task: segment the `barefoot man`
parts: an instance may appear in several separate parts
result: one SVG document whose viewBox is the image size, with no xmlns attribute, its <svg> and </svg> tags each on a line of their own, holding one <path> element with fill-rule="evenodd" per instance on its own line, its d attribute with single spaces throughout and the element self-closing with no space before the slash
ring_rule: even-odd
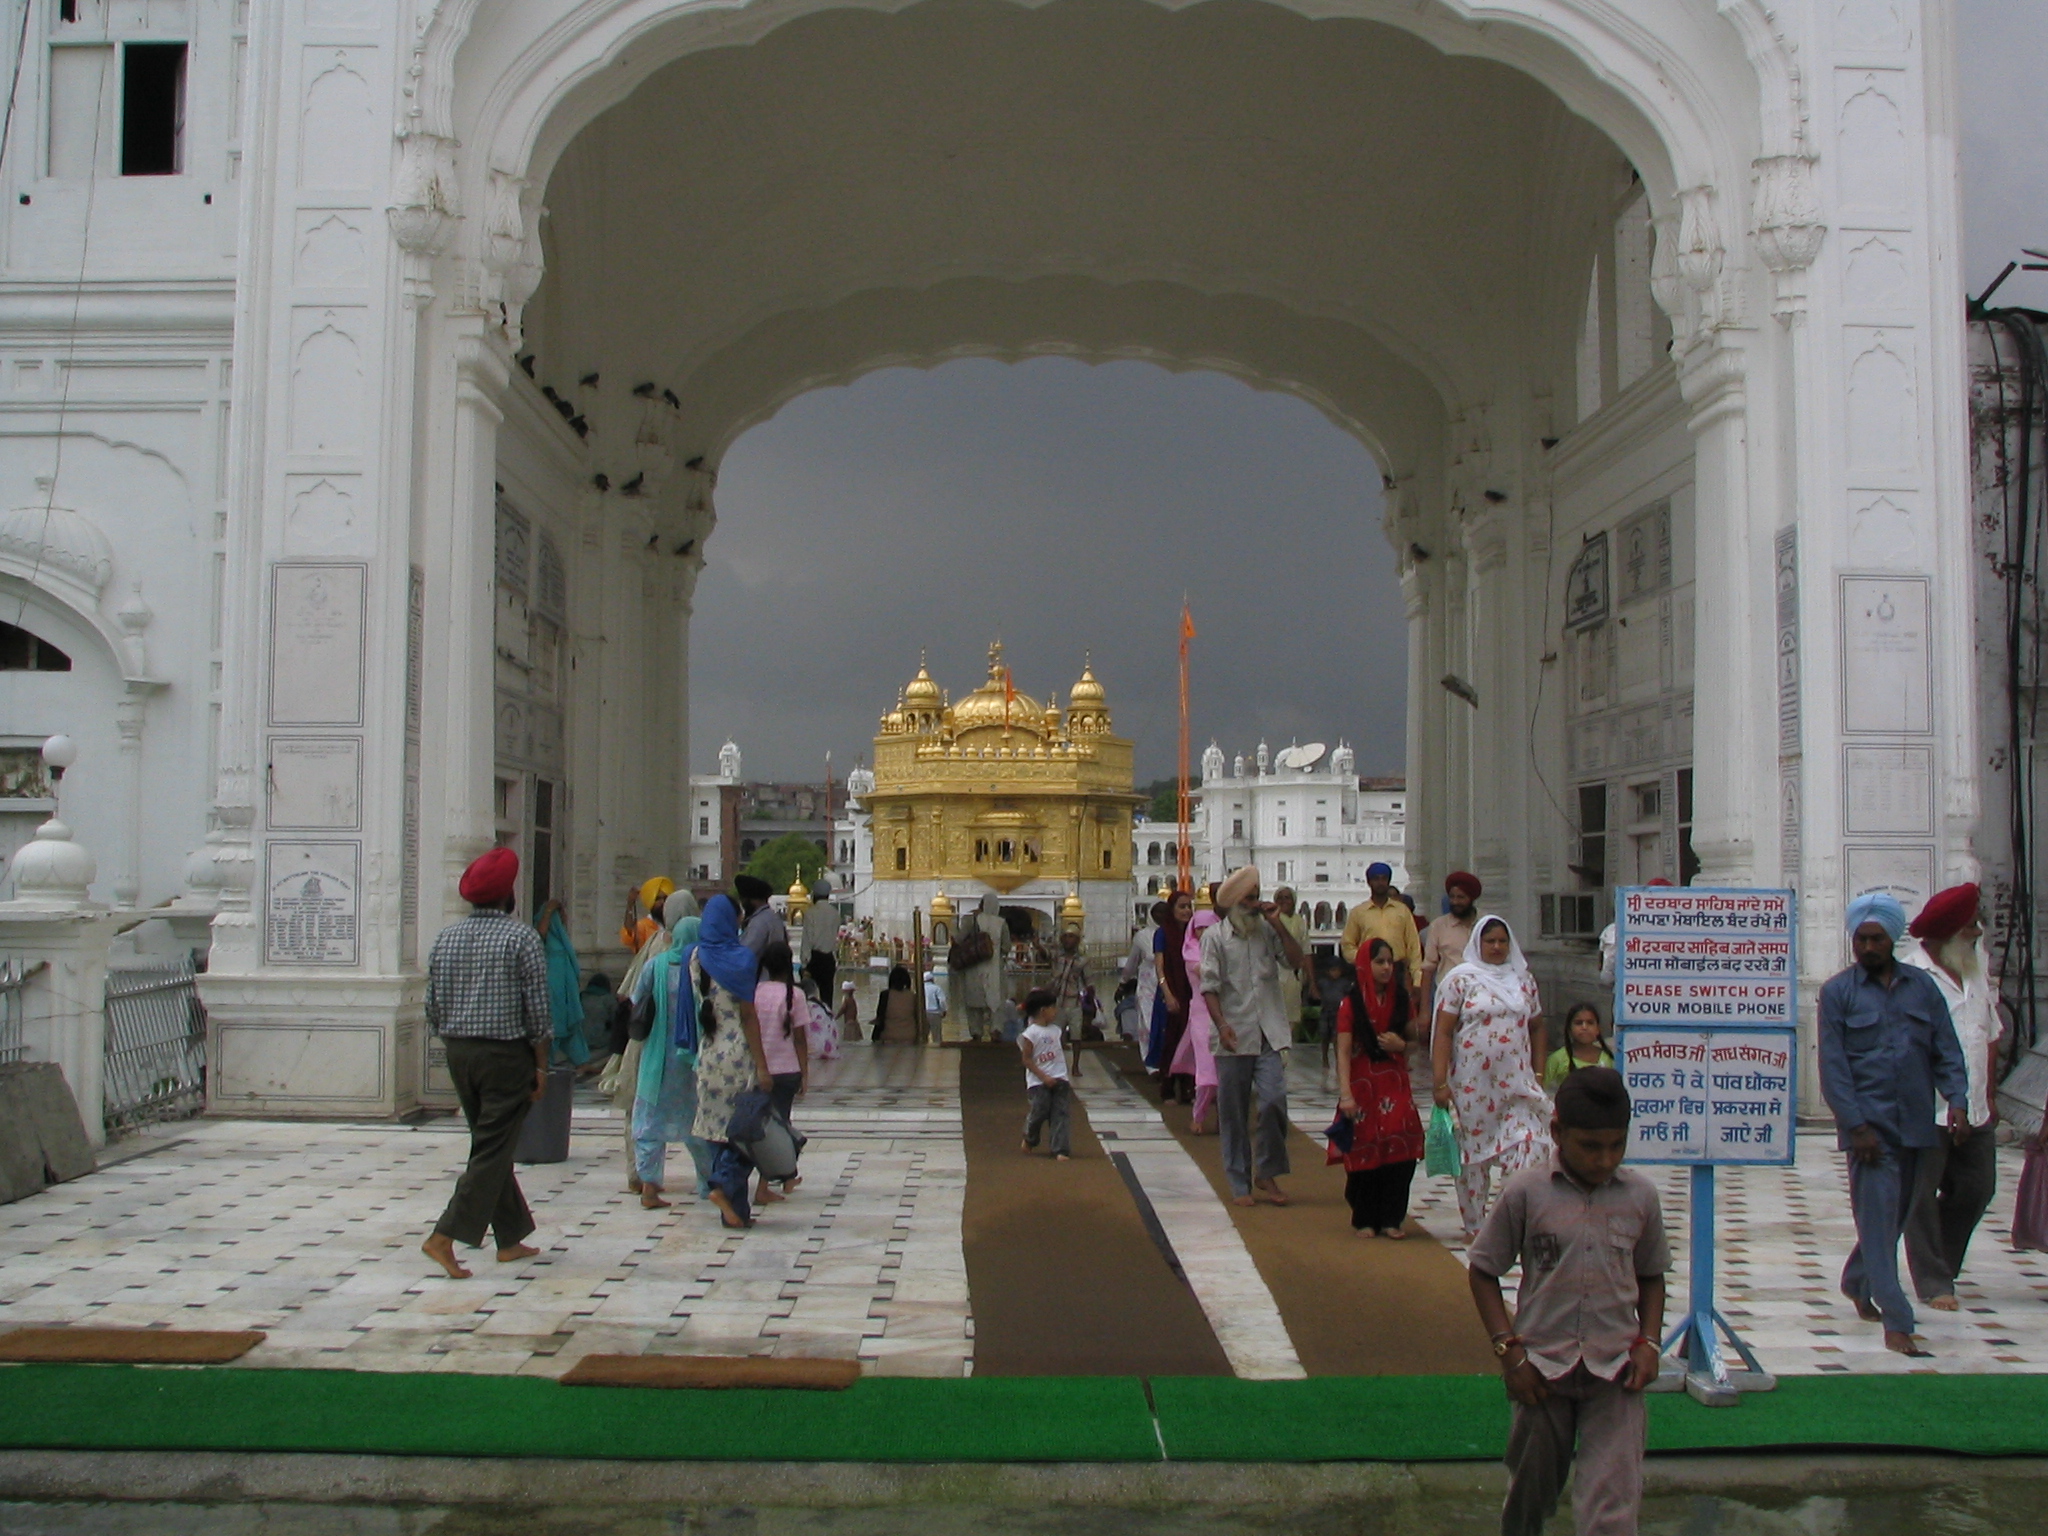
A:
<svg viewBox="0 0 2048 1536">
<path fill-rule="evenodd" d="M 524 1241 L 535 1225 L 515 1177 L 513 1159 L 524 1118 L 545 1091 L 552 1026 L 543 947 L 533 927 L 512 917 L 518 860 L 512 849 L 499 847 L 478 858 L 464 873 L 458 891 L 472 906 L 471 915 L 441 931 L 430 952 L 425 1011 L 428 1024 L 445 1042 L 447 1067 L 471 1133 L 470 1157 L 447 1207 L 421 1250 L 455 1280 L 471 1277 L 455 1256 L 454 1243 L 481 1247 L 487 1227 L 494 1233 L 499 1263 L 517 1262 L 539 1253 Z"/>
<path fill-rule="evenodd" d="M 1260 1198 L 1281 1207 L 1290 1203 L 1276 1179 L 1290 1170 L 1286 1142 L 1288 1119 L 1284 1053 L 1292 1044 L 1292 1028 L 1285 1016 L 1279 980 L 1281 967 L 1302 968 L 1306 959 L 1275 903 L 1261 901 L 1257 869 L 1248 865 L 1227 877 L 1214 893 L 1214 906 L 1223 919 L 1202 934 L 1199 980 L 1214 1028 L 1221 1151 L 1235 1205 L 1250 1207 Z"/>
</svg>

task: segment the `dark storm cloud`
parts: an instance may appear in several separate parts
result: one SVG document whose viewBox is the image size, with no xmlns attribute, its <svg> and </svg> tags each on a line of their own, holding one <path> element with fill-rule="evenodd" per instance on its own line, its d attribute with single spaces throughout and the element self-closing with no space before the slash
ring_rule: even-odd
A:
<svg viewBox="0 0 2048 1536">
<path fill-rule="evenodd" d="M 2048 58 L 2048 7 L 2039 0 L 1963 0 L 1958 12 L 1958 55 L 1965 274 L 1968 293 L 1980 294 L 2008 260 L 2022 259 L 2022 246 L 2048 250 L 2048 95 L 2039 81 Z M 2014 273 L 1992 302 L 2048 309 L 2048 273 Z"/>
<path fill-rule="evenodd" d="M 840 772 L 868 749 L 876 720 L 928 646 L 935 675 L 958 696 L 980 680 L 987 641 L 1002 636 L 1021 689 L 1067 691 L 1091 647 L 1122 733 L 1137 739 L 1140 779 L 1171 773 L 1175 723 L 1174 625 L 1184 587 L 1196 608 L 1195 752 L 1213 735 L 1232 753 L 1266 740 L 1353 738 L 1363 773 L 1401 770 L 1405 641 L 1391 555 L 1379 531 L 1378 469 L 1361 446 L 1305 403 L 1214 375 L 1173 375 L 1137 362 L 1094 367 L 1048 358 L 1017 366 L 963 361 L 926 373 L 896 369 L 802 398 L 740 440 L 726 456 L 693 630 L 692 758 L 702 772 L 727 734 L 744 746 L 750 776 L 814 777 L 828 747 Z M 2039 0 L 1963 0 L 1958 13 L 1965 284 L 1976 294 L 2024 244 L 2048 250 L 2048 94 L 2037 82 L 2048 48 L 2048 5 Z M 2048 274 L 2015 274 L 1997 300 L 2048 309 Z"/>
<path fill-rule="evenodd" d="M 1176 632 L 1183 589 L 1195 610 L 1195 752 L 1213 735 L 1230 751 L 1346 735 L 1359 745 L 1360 772 L 1401 770 L 1405 629 L 1392 555 L 1380 530 L 1379 468 L 1363 447 L 1308 404 L 1213 374 L 1171 374 L 1147 364 L 1039 359 L 1017 365 L 965 360 L 928 372 L 896 368 L 799 399 L 728 452 L 692 630 L 692 759 L 705 772 L 728 734 L 744 748 L 749 776 L 815 776 L 828 746 L 838 773 L 868 751 L 876 723 L 928 647 L 933 674 L 958 698 L 983 678 L 987 644 L 1000 636 L 1020 690 L 1065 696 L 1091 650 L 1121 733 L 1137 741 L 1140 780 L 1172 773 L 1176 712 Z"/>
</svg>

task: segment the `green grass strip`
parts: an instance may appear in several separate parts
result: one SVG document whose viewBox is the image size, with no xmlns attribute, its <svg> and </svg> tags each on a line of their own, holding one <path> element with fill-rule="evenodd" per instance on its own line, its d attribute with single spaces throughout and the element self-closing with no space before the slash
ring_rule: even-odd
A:
<svg viewBox="0 0 2048 1536">
<path fill-rule="evenodd" d="M 200 1450 L 583 1458 L 903 1462 L 1158 1461 L 1159 1449 L 1142 1386 L 1134 1377 L 868 1378 L 845 1392 L 567 1387 L 543 1378 L 452 1373 L 412 1374 L 328 1370 L 40 1364 L 0 1368 L 0 1447 L 17 1448 Z"/>
<path fill-rule="evenodd" d="M 1150 1384 L 1167 1453 L 1175 1461 L 1496 1460 L 1504 1451 L 1510 1411 L 1498 1380 L 1490 1376 L 1324 1378 L 1268 1382 L 1197 1378 L 1154 1378 Z M 2048 1455 L 2048 1376 L 1990 1375 L 1916 1375 L 1785 1377 L 1775 1392 L 1747 1395 L 1733 1408 L 1706 1408 L 1681 1393 L 1651 1395 L 1649 1446 L 1655 1452 L 1835 1448 L 1938 1451 L 1982 1455 Z"/>
<path fill-rule="evenodd" d="M 576 1388 L 533 1377 L 246 1368 L 180 1368 L 51 1364 L 0 1367 L 0 1447 L 658 1459 L 896 1462 L 1149 1462 L 1160 1458 L 1143 1386 L 1136 1377 L 867 1378 L 846 1392 Z M 1160 1434 L 1171 1459 L 1258 1462 L 1495 1460 L 1503 1453 L 1509 1413 L 1497 1379 L 1490 1376 L 1381 1377 L 1262 1381 L 1194 1377 L 1152 1378 Z M 1664 1452 L 1823 1448 L 2048 1455 L 2048 1375 L 1834 1376 L 1786 1378 L 1775 1393 L 1746 1395 L 1736 1408 L 1708 1409 L 1677 1393 L 1651 1396 L 1650 1449 Z"/>
</svg>

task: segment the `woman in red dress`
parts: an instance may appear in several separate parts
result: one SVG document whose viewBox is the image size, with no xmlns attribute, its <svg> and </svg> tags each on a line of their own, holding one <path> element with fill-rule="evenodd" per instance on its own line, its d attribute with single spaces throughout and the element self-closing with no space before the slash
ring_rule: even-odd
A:
<svg viewBox="0 0 2048 1536">
<path fill-rule="evenodd" d="M 1415 1167 L 1423 1152 L 1424 1133 L 1409 1081 L 1406 1059 L 1410 1022 L 1407 988 L 1396 979 L 1397 966 L 1390 944 L 1377 938 L 1360 958 L 1354 986 L 1340 1007 L 1337 1023 L 1339 1114 L 1353 1123 L 1349 1150 L 1331 1144 L 1326 1162 L 1342 1162 L 1347 1169 L 1346 1194 L 1357 1235 L 1404 1239 L 1409 1190 Z"/>
</svg>

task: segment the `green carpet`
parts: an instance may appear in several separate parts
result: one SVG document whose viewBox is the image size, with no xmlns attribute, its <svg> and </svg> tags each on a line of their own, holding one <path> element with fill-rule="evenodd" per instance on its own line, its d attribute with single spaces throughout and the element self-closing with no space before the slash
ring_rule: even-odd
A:
<svg viewBox="0 0 2048 1536">
<path fill-rule="evenodd" d="M 1150 1384 L 1162 1438 L 1171 1459 L 1232 1461 L 1425 1460 L 1497 1459 L 1504 1451 L 1510 1409 L 1497 1378 L 1489 1376 L 1388 1377 L 1267 1382 L 1155 1377 Z M 1807 1448 L 1921 1450 L 1984 1455 L 2048 1455 L 2048 1376 L 1949 1375 L 1785 1377 L 1773 1393 L 1747 1395 L 1733 1408 L 1706 1408 L 1683 1394 L 1653 1394 L 1650 1399 L 1650 1450 L 1668 1452 Z"/>
<path fill-rule="evenodd" d="M 1257 1462 L 1495 1460 L 1503 1451 L 1509 1408 L 1493 1376 L 1374 1377 L 1261 1382 L 1209 1377 L 1151 1377 L 1157 1433 L 1139 1377 L 868 1378 L 846 1392 L 702 1391 L 563 1386 L 546 1378 L 220 1367 L 198 1368 L 39 1364 L 0 1367 L 0 1448 L 271 1451 L 583 1458 L 904 1462 L 1158 1461 L 1162 1438 L 1171 1459 Z M 2048 1455 L 2048 1375 L 1789 1377 L 1775 1393 L 1749 1395 L 1734 1409 L 1707 1409 L 1678 1394 L 1651 1396 L 1650 1449 L 1660 1452 L 1833 1448 L 2009 1455 Z"/>
<path fill-rule="evenodd" d="M 1133 1377 L 932 1379 L 870 1378 L 843 1392 L 572 1387 L 533 1377 L 282 1369 L 190 1369 L 84 1365 L 0 1366 L 0 1447 L 29 1448 L 273 1451 L 656 1459 L 860 1461 L 1119 1461 L 1159 1459 L 1158 1444 L 1140 1382 Z"/>
</svg>

